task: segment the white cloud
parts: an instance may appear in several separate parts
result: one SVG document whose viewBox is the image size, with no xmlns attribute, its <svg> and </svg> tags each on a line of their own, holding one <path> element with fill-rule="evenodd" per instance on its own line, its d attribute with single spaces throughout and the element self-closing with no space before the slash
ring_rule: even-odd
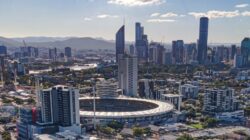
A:
<svg viewBox="0 0 250 140">
<path fill-rule="evenodd" d="M 161 17 L 166 18 L 173 17 L 177 17 L 178 15 L 172 12 L 167 13 L 163 14 L 162 13 Z"/>
<path fill-rule="evenodd" d="M 180 17 L 186 17 L 186 15 L 182 15 L 184 14 L 180 15 L 178 16 Z"/>
<path fill-rule="evenodd" d="M 92 19 L 93 18 L 85 17 L 84 20 L 87 21 L 91 21 Z"/>
<path fill-rule="evenodd" d="M 250 11 L 244 11 L 246 12 L 242 12 L 241 15 L 244 16 L 250 16 Z"/>
<path fill-rule="evenodd" d="M 165 2 L 165 0 L 108 0 L 109 5 L 110 4 L 113 4 L 127 6 L 131 7 L 134 6 L 140 6 L 153 5 L 157 5 L 161 4 Z"/>
<path fill-rule="evenodd" d="M 108 18 L 118 18 L 120 16 L 114 15 L 103 14 L 101 15 L 97 15 L 97 18 L 103 19 Z"/>
<path fill-rule="evenodd" d="M 249 6 L 249 4 L 248 4 L 244 3 L 246 4 L 240 4 L 234 6 L 237 8 L 244 8 Z"/>
<path fill-rule="evenodd" d="M 195 17 L 195 18 L 199 18 L 203 16 L 205 16 L 209 18 L 231 18 L 235 17 L 240 16 L 240 14 L 238 10 L 232 11 L 222 11 L 213 10 L 209 11 L 207 13 L 195 12 L 190 12 L 189 15 L 191 15 Z"/>
<path fill-rule="evenodd" d="M 159 13 L 155 13 L 151 14 L 151 17 L 157 17 L 161 14 Z"/>
<path fill-rule="evenodd" d="M 188 14 L 195 17 L 195 18 L 199 18 L 205 16 L 207 16 L 206 13 L 198 12 L 189 12 Z"/>
<path fill-rule="evenodd" d="M 171 22 L 175 22 L 177 20 L 169 19 L 150 19 L 148 20 L 147 21 L 147 22 L 154 23 L 160 23 Z"/>
</svg>

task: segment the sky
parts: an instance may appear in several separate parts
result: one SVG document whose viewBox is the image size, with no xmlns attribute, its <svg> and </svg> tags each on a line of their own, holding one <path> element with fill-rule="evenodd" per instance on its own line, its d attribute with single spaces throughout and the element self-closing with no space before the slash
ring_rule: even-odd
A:
<svg viewBox="0 0 250 140">
<path fill-rule="evenodd" d="M 199 28 L 199 17 L 206 16 L 210 17 L 209 24 L 209 43 L 240 43 L 244 37 L 250 37 L 250 0 L 0 0 L 0 36 L 7 37 L 47 36 L 48 37 L 68 37 L 72 36 L 79 37 L 98 37 L 110 40 L 114 40 L 116 31 L 125 23 L 126 37 L 126 41 L 134 41 L 135 35 L 135 22 L 140 22 L 144 27 L 145 33 L 148 35 L 149 41 L 155 41 L 169 43 L 173 40 L 177 40 L 181 39 L 188 43 L 197 41 Z"/>
</svg>

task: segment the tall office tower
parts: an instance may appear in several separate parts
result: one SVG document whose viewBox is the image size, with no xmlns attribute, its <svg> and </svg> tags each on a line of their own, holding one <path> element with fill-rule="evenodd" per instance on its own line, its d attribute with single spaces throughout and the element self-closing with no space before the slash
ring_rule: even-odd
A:
<svg viewBox="0 0 250 140">
<path fill-rule="evenodd" d="M 54 61 L 58 60 L 57 59 L 57 48 L 51 48 L 53 49 L 49 49 L 49 58 L 53 60 Z"/>
<path fill-rule="evenodd" d="M 250 67 L 250 38 L 244 38 L 242 42 L 241 43 L 241 54 L 243 57 L 243 67 Z"/>
<path fill-rule="evenodd" d="M 80 133 L 80 129 L 79 131 L 80 126 L 79 107 L 79 90 L 71 87 L 61 86 L 55 86 L 53 87 L 48 89 L 44 89 L 40 91 L 39 95 L 40 107 L 41 112 L 40 113 L 40 124 L 51 124 L 58 125 L 59 129 L 66 130 L 71 130 L 75 132 Z"/>
<path fill-rule="evenodd" d="M 163 56 L 164 60 L 164 64 L 167 65 L 171 65 L 172 63 L 172 53 L 168 51 L 164 53 L 164 58 Z"/>
<path fill-rule="evenodd" d="M 184 41 L 182 40 L 176 40 L 178 41 L 173 41 L 172 44 L 172 51 L 173 63 L 176 64 L 183 64 L 184 60 Z"/>
<path fill-rule="evenodd" d="M 135 49 L 134 45 L 130 45 L 129 48 L 130 55 L 135 55 Z"/>
<path fill-rule="evenodd" d="M 154 63 L 159 64 L 164 64 L 163 62 L 164 58 L 164 54 L 165 50 L 164 46 L 159 43 L 153 42 L 151 44 L 150 42 L 149 49 L 149 60 Z"/>
<path fill-rule="evenodd" d="M 116 34 L 116 61 L 118 64 L 118 59 L 119 55 L 123 55 L 124 54 L 125 44 L 125 26 L 123 25 L 118 31 Z"/>
<path fill-rule="evenodd" d="M 198 58 L 197 56 L 199 63 L 200 64 L 204 64 L 206 63 L 207 55 L 207 50 L 208 34 L 208 27 L 209 19 L 206 17 L 201 17 L 200 20 L 199 38 L 198 43 Z"/>
<path fill-rule="evenodd" d="M 227 59 L 227 55 L 226 54 L 227 52 L 224 46 L 220 46 L 216 47 L 216 48 L 215 52 L 216 50 L 215 55 L 215 63 L 221 63 L 223 61 Z"/>
<path fill-rule="evenodd" d="M 237 49 L 236 45 L 232 45 L 231 48 L 231 53 L 230 58 L 232 61 L 237 53 Z"/>
<path fill-rule="evenodd" d="M 139 89 L 138 93 L 141 98 L 153 99 L 154 95 L 154 81 L 149 79 L 140 79 L 138 83 Z"/>
<path fill-rule="evenodd" d="M 1 47 L 0 45 L 0 55 L 7 55 L 7 47 L 2 45 Z"/>
<path fill-rule="evenodd" d="M 239 103 L 235 98 L 234 94 L 234 90 L 230 88 L 223 88 L 221 89 L 209 89 L 205 90 L 204 100 L 203 111 L 206 112 L 212 113 L 229 112 L 234 111 L 239 109 Z"/>
<path fill-rule="evenodd" d="M 186 64 L 190 64 L 194 61 L 196 60 L 197 56 L 196 43 L 192 43 L 188 44 L 185 44 L 184 47 L 184 63 Z"/>
<path fill-rule="evenodd" d="M 140 25 L 142 24 L 138 22 L 136 23 L 135 32 L 136 30 L 135 37 L 135 41 L 143 40 L 142 39 L 142 37 L 144 33 L 144 28 Z"/>
<path fill-rule="evenodd" d="M 238 68 L 242 67 L 243 63 L 242 65 L 243 61 L 243 56 L 241 55 L 236 54 L 234 57 L 234 68 Z"/>
<path fill-rule="evenodd" d="M 140 23 L 136 23 L 135 26 L 135 44 L 136 48 L 137 56 L 140 62 L 147 62 L 148 60 L 148 42 L 147 35 L 144 34 L 144 27 L 142 27 Z"/>
<path fill-rule="evenodd" d="M 119 57 L 118 64 L 118 78 L 119 84 L 118 82 L 118 87 L 123 90 L 123 94 L 127 96 L 137 97 L 137 88 L 138 70 L 138 62 L 137 57 L 133 56 L 122 56 L 124 57 Z"/>
<path fill-rule="evenodd" d="M 72 56 L 72 52 L 71 47 L 65 47 L 65 53 L 64 53 L 67 58 L 71 58 Z"/>
<path fill-rule="evenodd" d="M 31 57 L 35 58 L 38 57 L 39 54 L 37 53 L 39 53 L 38 48 L 33 47 L 29 46 L 25 46 L 20 48 L 21 52 L 20 52 L 22 57 Z"/>
</svg>

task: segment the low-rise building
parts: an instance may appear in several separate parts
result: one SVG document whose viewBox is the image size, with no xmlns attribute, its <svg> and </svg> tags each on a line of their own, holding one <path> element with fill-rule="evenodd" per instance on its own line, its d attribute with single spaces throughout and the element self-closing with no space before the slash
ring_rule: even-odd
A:
<svg viewBox="0 0 250 140">
<path fill-rule="evenodd" d="M 242 119 L 244 116 L 244 111 L 241 110 L 239 102 L 237 101 L 235 96 L 234 95 L 234 90 L 230 88 L 222 88 L 220 89 L 209 89 L 205 90 L 204 99 L 203 111 L 206 113 L 213 115 L 215 115 L 215 117 L 221 120 L 237 119 Z"/>
<path fill-rule="evenodd" d="M 197 99 L 198 97 L 199 88 L 200 87 L 189 84 L 183 84 L 185 85 L 180 85 L 179 90 L 179 94 L 181 94 L 184 100 L 185 99 Z"/>
</svg>

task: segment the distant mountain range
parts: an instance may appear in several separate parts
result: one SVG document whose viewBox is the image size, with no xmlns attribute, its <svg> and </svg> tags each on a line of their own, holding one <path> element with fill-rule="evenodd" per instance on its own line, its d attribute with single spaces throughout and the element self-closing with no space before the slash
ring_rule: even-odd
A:
<svg viewBox="0 0 250 140">
<path fill-rule="evenodd" d="M 26 42 L 27 46 L 31 46 L 45 48 L 52 48 L 54 47 L 59 48 L 63 48 L 68 46 L 73 48 L 74 49 L 115 49 L 115 45 L 114 41 L 105 40 L 100 38 L 96 38 L 84 37 L 80 38 L 76 37 L 36 37 L 16 38 L 8 38 L 0 37 L 0 45 L 4 45 L 8 47 L 17 47 L 24 46 L 23 39 Z"/>
<path fill-rule="evenodd" d="M 21 47 L 19 46 L 24 46 L 23 40 L 25 40 L 27 46 L 32 46 L 42 48 L 54 48 L 54 47 L 63 49 L 64 48 L 68 46 L 74 49 L 110 49 L 114 50 L 115 48 L 115 41 L 113 40 L 106 40 L 102 38 L 81 37 L 34 37 L 14 38 L 8 38 L 0 37 L 0 45 L 4 45 L 10 48 Z M 212 46 L 224 45 L 229 46 L 233 43 L 223 43 L 225 44 L 219 43 L 208 44 Z M 165 48 L 171 48 L 171 44 L 164 44 L 165 46 Z M 128 46 L 134 42 L 126 42 L 126 46 Z M 240 45 L 238 44 L 236 43 L 236 45 Z"/>
</svg>

